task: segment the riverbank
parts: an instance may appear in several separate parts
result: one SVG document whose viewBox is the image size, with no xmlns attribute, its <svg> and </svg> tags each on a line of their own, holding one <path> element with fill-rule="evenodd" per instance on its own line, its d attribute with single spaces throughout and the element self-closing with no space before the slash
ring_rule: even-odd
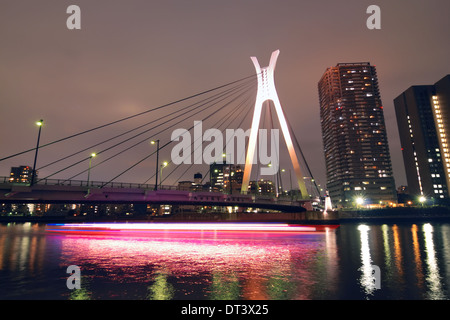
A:
<svg viewBox="0 0 450 320">
<path fill-rule="evenodd" d="M 330 211 L 325 214 L 320 211 L 308 211 L 292 213 L 219 213 L 213 214 L 185 213 L 163 216 L 138 215 L 134 216 L 121 216 L 117 217 L 109 216 L 101 216 L 97 217 L 87 216 L 44 216 L 40 217 L 34 216 L 0 216 L 0 223 L 17 222 L 58 223 L 101 222 L 220 222 L 281 222 L 295 224 L 314 224 L 318 225 L 337 224 L 348 222 L 397 222 L 446 220 L 450 221 L 450 208 L 446 207 L 421 207 L 370 209 L 352 210 Z"/>
<path fill-rule="evenodd" d="M 450 208 L 442 206 L 435 206 L 431 207 L 398 207 L 394 208 L 372 209 L 350 210 L 341 210 L 338 215 L 340 222 L 360 222 L 364 221 L 373 222 L 398 222 L 405 221 L 403 222 L 415 221 L 425 221 L 446 220 L 450 221 Z"/>
</svg>

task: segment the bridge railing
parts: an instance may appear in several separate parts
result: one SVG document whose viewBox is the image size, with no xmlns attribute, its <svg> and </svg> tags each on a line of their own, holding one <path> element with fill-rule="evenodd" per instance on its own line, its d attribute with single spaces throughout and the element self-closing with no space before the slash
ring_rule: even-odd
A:
<svg viewBox="0 0 450 320">
<path fill-rule="evenodd" d="M 44 185 L 67 186 L 76 186 L 83 187 L 100 188 L 102 187 L 115 188 L 142 189 L 151 190 L 155 189 L 155 184 L 145 184 L 125 182 L 110 182 L 96 181 L 78 180 L 56 179 L 39 179 L 34 183 L 37 185 Z M 182 186 L 164 185 L 158 185 L 157 190 L 178 190 L 194 192 L 203 192 L 207 191 L 214 192 L 222 192 L 216 189 L 206 190 L 202 188 L 193 188 L 185 189 L 187 188 Z M 10 181 L 10 177 L 0 177 L 0 184 L 6 184 L 24 186 L 29 186 L 30 182 L 25 182 L 25 183 Z"/>
<path fill-rule="evenodd" d="M 38 185 L 68 186 L 72 186 L 90 188 L 101 188 L 103 187 L 114 188 L 155 190 L 155 184 L 144 184 L 124 182 L 111 182 L 107 183 L 99 181 L 89 181 L 89 183 L 85 180 L 50 179 L 38 179 L 36 183 Z M 251 196 L 260 201 L 271 202 L 275 201 L 280 202 L 292 203 L 296 201 L 303 200 L 300 196 L 281 194 L 276 197 L 274 194 L 266 194 L 248 193 L 247 195 Z M 158 190 L 174 190 L 194 192 L 207 192 L 229 194 L 229 192 L 213 188 L 204 188 L 200 185 L 191 187 L 167 185 L 158 186 Z M 0 184 L 28 186 L 29 183 L 10 182 L 10 177 L 0 177 Z M 242 194 L 233 192 L 233 195 Z"/>
</svg>

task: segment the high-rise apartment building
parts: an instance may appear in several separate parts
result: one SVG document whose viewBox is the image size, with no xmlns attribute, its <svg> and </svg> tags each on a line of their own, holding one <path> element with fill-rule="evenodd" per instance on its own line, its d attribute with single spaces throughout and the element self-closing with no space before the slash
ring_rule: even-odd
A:
<svg viewBox="0 0 450 320">
<path fill-rule="evenodd" d="M 320 106 L 320 115 L 327 173 L 327 188 L 334 206 L 343 207 L 349 207 L 362 204 L 369 205 L 383 205 L 397 201 L 396 191 L 384 118 L 383 107 L 380 96 L 376 68 L 369 63 L 341 63 L 327 69 L 318 83 Z"/>
<path fill-rule="evenodd" d="M 413 197 L 423 196 L 429 199 L 445 199 L 450 197 L 450 142 L 449 138 L 450 122 L 450 75 L 449 74 L 433 85 L 419 85 L 410 87 L 394 99 L 395 108 L 409 193 Z"/>
</svg>

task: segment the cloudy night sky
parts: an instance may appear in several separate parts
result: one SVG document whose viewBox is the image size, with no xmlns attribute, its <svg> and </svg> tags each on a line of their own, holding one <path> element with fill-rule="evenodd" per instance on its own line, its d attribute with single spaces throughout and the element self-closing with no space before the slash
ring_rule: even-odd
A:
<svg viewBox="0 0 450 320">
<path fill-rule="evenodd" d="M 317 84 L 326 68 L 342 62 L 369 62 L 377 67 L 380 90 L 384 109 L 396 186 L 406 184 L 394 109 L 393 99 L 412 85 L 433 84 L 450 72 L 450 2 L 446 0 L 320 0 L 316 1 L 286 0 L 128 0 L 82 0 L 62 1 L 40 0 L 0 0 L 0 159 L 35 147 L 38 129 L 34 122 L 44 118 L 41 140 L 43 144 L 247 77 L 256 73 L 250 58 L 256 56 L 262 66 L 266 66 L 273 51 L 280 50 L 275 76 L 277 91 L 285 112 L 292 125 L 315 178 L 323 185 L 326 181 L 320 122 Z M 96 139 L 116 134 L 139 124 L 123 122 L 119 127 L 112 127 L 96 133 L 79 137 L 39 151 L 37 168 L 87 146 Z M 92 171 L 92 179 L 106 181 L 148 154 L 153 146 L 147 144 Z M 152 157 L 117 180 L 140 183 L 155 172 L 156 157 Z M 33 164 L 34 152 L 0 162 L 0 176 L 8 176 L 12 166 Z M 70 30 L 66 27 L 67 7 L 73 4 L 81 7 L 81 30 Z M 366 8 L 373 3 L 381 7 L 381 30 L 368 30 Z M 49 167 L 39 171 L 40 178 L 56 170 Z M 170 158 L 170 149 L 162 150 L 161 159 Z M 62 172 L 51 178 L 67 178 L 71 173 Z M 170 140 L 170 134 L 159 137 L 163 141 Z M 86 168 L 89 163 L 83 162 L 78 169 Z M 192 171 L 204 171 L 200 165 Z M 191 173 L 182 180 L 192 180 Z"/>
</svg>

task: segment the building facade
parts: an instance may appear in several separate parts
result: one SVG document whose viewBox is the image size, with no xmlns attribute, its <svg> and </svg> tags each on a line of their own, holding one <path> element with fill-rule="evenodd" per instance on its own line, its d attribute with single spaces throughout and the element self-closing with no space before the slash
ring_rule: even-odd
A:
<svg viewBox="0 0 450 320">
<path fill-rule="evenodd" d="M 225 162 L 223 163 L 212 163 L 210 166 L 210 177 L 211 187 L 213 191 L 221 191 L 235 194 L 236 193 L 240 193 L 242 184 L 243 176 L 243 169 L 241 166 L 228 164 Z"/>
<path fill-rule="evenodd" d="M 11 167 L 10 176 L 9 181 L 12 183 L 31 183 L 32 173 L 33 175 L 33 170 L 31 167 L 27 166 L 20 166 L 18 167 Z M 37 173 L 36 171 L 35 179 L 37 179 Z"/>
<path fill-rule="evenodd" d="M 327 186 L 333 205 L 339 207 L 350 207 L 362 204 L 376 206 L 397 202 L 396 191 L 384 118 L 383 107 L 380 96 L 376 68 L 367 62 L 362 63 L 341 63 L 327 69 L 318 83 L 321 125 L 327 175 Z"/>
<path fill-rule="evenodd" d="M 409 192 L 413 199 L 421 196 L 430 199 L 448 199 L 450 195 L 450 157 L 449 146 L 450 104 L 450 75 L 449 74 L 433 85 L 419 85 L 410 87 L 397 97 L 394 101 L 398 127 Z"/>
</svg>

